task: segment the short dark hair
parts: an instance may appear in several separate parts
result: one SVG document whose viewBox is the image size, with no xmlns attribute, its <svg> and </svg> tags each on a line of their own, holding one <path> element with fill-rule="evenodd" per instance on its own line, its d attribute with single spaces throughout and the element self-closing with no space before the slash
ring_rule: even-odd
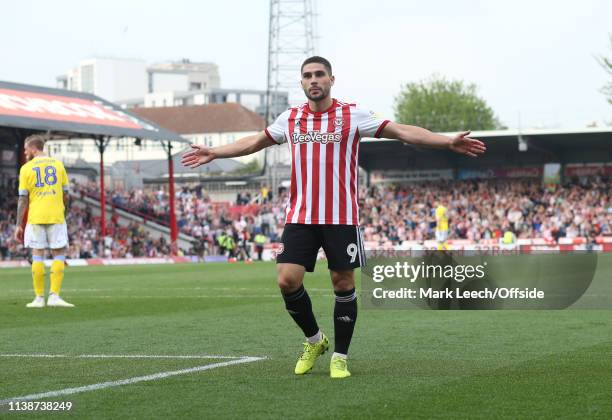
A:
<svg viewBox="0 0 612 420">
<path fill-rule="evenodd" d="M 34 146 L 38 150 L 42 151 L 46 142 L 46 138 L 45 137 L 41 135 L 35 134 L 36 135 L 31 135 L 26 138 L 24 144 L 26 145 L 30 145 Z"/>
<path fill-rule="evenodd" d="M 308 58 L 302 63 L 301 70 L 302 73 L 304 66 L 308 64 L 315 63 L 323 64 L 331 77 L 332 73 L 332 67 L 330 62 L 326 59 L 320 56 L 313 56 Z"/>
</svg>

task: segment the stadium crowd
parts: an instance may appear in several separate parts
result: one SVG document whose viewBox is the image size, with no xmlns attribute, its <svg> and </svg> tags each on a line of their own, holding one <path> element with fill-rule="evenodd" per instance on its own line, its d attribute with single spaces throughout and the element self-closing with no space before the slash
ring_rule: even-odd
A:
<svg viewBox="0 0 612 420">
<path fill-rule="evenodd" d="M 434 182 L 388 186 L 380 184 L 360 190 L 361 218 L 365 241 L 380 244 L 399 244 L 405 241 L 422 241 L 434 238 L 436 224 L 434 210 L 439 203 L 447 207 L 450 224 L 449 239 L 499 239 L 504 231 L 511 230 L 520 238 L 544 238 L 553 242 L 562 237 L 591 237 L 612 235 L 612 221 L 611 180 L 595 178 L 553 187 L 545 187 L 531 180 L 473 180 Z M 176 194 L 177 223 L 181 232 L 194 237 L 193 247 L 181 252 L 192 255 L 211 255 L 224 254 L 249 258 L 256 235 L 263 235 L 266 241 L 278 241 L 284 221 L 284 209 L 288 199 L 287 192 L 282 192 L 274 197 L 259 193 L 240 192 L 233 203 L 216 203 L 200 185 L 179 187 Z M 170 245 L 165 239 L 153 239 L 143 227 L 135 223 L 119 228 L 116 212 L 111 212 L 108 235 L 102 239 L 99 234 L 99 218 L 93 216 L 91 207 L 71 202 L 67 221 L 71 243 L 68 256 L 72 258 L 138 256 L 153 257 L 170 254 Z M 169 196 L 165 189 L 137 189 L 129 191 L 118 189 L 107 192 L 108 201 L 115 207 L 130 211 L 163 224 L 168 224 Z M 5 259 L 23 258 L 26 253 L 12 238 L 17 199 L 4 188 L 0 195 L 0 258 Z M 73 194 L 98 198 L 100 189 L 94 183 L 87 185 L 72 185 Z"/>
<path fill-rule="evenodd" d="M 252 246 L 258 234 L 263 234 L 266 238 L 266 242 L 276 242 L 279 238 L 279 231 L 284 221 L 284 204 L 287 198 L 285 193 L 279 199 L 272 201 L 260 194 L 255 195 L 248 192 L 239 192 L 234 203 L 216 203 L 212 201 L 209 194 L 199 185 L 177 189 L 175 205 L 179 231 L 196 239 L 192 249 L 185 252 L 200 255 L 216 255 L 221 254 L 250 256 Z M 164 189 L 137 189 L 128 191 L 118 189 L 108 192 L 109 201 L 117 208 L 133 212 L 164 225 L 169 224 L 169 193 Z M 83 196 L 99 199 L 99 187 L 94 182 L 86 185 L 74 186 L 74 190 Z M 229 244 L 219 240 L 224 237 L 231 237 Z"/>
<path fill-rule="evenodd" d="M 542 238 L 555 242 L 561 237 L 594 237 L 602 235 L 612 235 L 612 202 L 610 198 L 611 183 L 600 179 L 592 179 L 585 183 L 573 182 L 557 187 L 545 187 L 531 180 L 471 180 L 422 183 L 391 187 L 373 187 L 361 194 L 364 201 L 361 212 L 361 222 L 364 227 L 365 241 L 388 242 L 395 244 L 408 240 L 421 242 L 433 238 L 436 224 L 434 214 L 435 208 L 439 203 L 448 208 L 448 217 L 450 222 L 449 239 L 467 239 L 475 241 L 500 238 L 505 231 L 513 231 L 518 238 Z"/>
<path fill-rule="evenodd" d="M 100 236 L 99 218 L 93 216 L 91 207 L 76 205 L 75 200 L 70 200 L 67 215 L 67 223 L 70 245 L 67 254 L 67 258 L 91 258 L 104 257 L 108 258 L 127 257 L 153 257 L 166 255 L 170 254 L 170 246 L 164 238 L 154 239 L 138 224 L 132 223 L 125 227 L 119 227 L 112 219 L 108 226 L 108 231 L 105 237 Z M 28 258 L 30 253 L 13 239 L 17 200 L 13 193 L 9 197 L 4 190 L 0 195 L 0 200 L 3 204 L 0 210 L 0 259 L 9 260 Z M 116 215 L 111 216 L 115 219 Z"/>
</svg>

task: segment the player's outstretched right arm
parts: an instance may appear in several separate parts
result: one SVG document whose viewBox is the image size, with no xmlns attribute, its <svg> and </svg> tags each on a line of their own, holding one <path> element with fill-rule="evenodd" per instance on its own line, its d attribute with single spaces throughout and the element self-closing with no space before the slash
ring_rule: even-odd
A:
<svg viewBox="0 0 612 420">
<path fill-rule="evenodd" d="M 201 165 L 206 164 L 217 158 L 229 158 L 242 156 L 252 154 L 265 148 L 276 144 L 263 131 L 256 134 L 242 138 L 232 144 L 211 148 L 203 146 L 191 145 L 191 150 L 187 151 L 182 157 L 181 162 L 184 166 L 195 168 Z"/>
</svg>

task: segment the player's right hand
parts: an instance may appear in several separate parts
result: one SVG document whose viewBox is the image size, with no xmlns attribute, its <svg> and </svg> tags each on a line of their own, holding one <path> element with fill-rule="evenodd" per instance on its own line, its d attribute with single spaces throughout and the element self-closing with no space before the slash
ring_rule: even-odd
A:
<svg viewBox="0 0 612 420">
<path fill-rule="evenodd" d="M 191 168 L 195 168 L 201 165 L 208 163 L 216 158 L 214 153 L 211 148 L 206 147 L 192 144 L 191 146 L 191 150 L 187 151 L 182 157 L 181 162 L 183 165 Z"/>
</svg>

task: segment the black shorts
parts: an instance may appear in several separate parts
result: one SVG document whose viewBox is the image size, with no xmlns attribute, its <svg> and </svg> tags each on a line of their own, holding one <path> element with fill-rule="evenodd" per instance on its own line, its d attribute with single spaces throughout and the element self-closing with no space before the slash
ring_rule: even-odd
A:
<svg viewBox="0 0 612 420">
<path fill-rule="evenodd" d="M 336 271 L 342 271 L 354 269 L 365 265 L 365 251 L 360 227 L 352 225 L 319 225 L 297 224 L 286 224 L 281 239 L 281 246 L 277 252 L 276 263 L 291 263 L 301 265 L 309 272 L 313 272 L 319 250 L 322 246 L 328 261 L 328 269 Z"/>
</svg>

